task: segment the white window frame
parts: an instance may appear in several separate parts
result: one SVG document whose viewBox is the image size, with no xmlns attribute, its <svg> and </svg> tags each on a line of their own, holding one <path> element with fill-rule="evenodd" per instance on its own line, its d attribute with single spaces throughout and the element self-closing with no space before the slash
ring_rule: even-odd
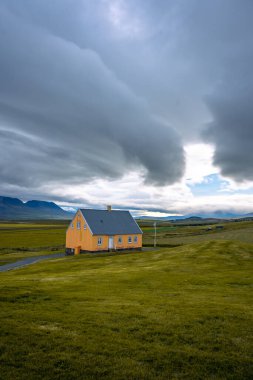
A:
<svg viewBox="0 0 253 380">
<path fill-rule="evenodd" d="M 132 242 L 132 236 L 128 236 L 128 244 L 131 244 Z"/>
<path fill-rule="evenodd" d="M 74 223 L 72 221 L 71 226 L 72 230 L 74 227 Z"/>
<path fill-rule="evenodd" d="M 79 221 L 77 221 L 77 229 L 80 230 L 81 228 L 81 222 Z"/>
<path fill-rule="evenodd" d="M 97 241 L 97 245 L 100 246 L 102 245 L 103 239 L 102 237 L 98 237 Z"/>
<path fill-rule="evenodd" d="M 118 239 L 118 244 L 122 244 L 123 241 L 122 236 L 119 236 Z"/>
<path fill-rule="evenodd" d="M 84 224 L 84 230 L 88 229 L 87 228 L 87 226 L 85 222 Z"/>
<path fill-rule="evenodd" d="M 138 243 L 138 236 L 136 236 L 138 235 L 134 236 L 134 243 Z"/>
</svg>

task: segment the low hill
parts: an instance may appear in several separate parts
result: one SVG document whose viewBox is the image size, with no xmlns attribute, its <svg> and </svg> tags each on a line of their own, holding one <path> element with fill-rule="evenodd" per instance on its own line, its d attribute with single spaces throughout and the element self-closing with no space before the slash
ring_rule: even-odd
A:
<svg viewBox="0 0 253 380">
<path fill-rule="evenodd" d="M 71 219 L 72 215 L 70 212 L 67 212 L 53 202 L 49 202 L 36 200 L 32 200 L 27 202 L 23 202 L 19 199 L 15 198 L 0 196 L 0 220 L 40 219 Z"/>
<path fill-rule="evenodd" d="M 207 221 L 211 220 L 215 221 L 224 220 L 234 220 L 239 219 L 252 218 L 253 217 L 253 213 L 241 214 L 237 214 L 224 211 L 217 210 L 212 211 L 214 212 L 205 212 L 198 214 L 190 214 L 175 216 L 169 216 L 171 215 L 161 217 L 147 216 L 138 216 L 138 218 L 137 219 L 145 221 L 162 221 L 166 222 L 167 221 L 178 222 L 183 221 L 181 222 L 187 221 L 191 222 L 192 221 Z"/>
</svg>

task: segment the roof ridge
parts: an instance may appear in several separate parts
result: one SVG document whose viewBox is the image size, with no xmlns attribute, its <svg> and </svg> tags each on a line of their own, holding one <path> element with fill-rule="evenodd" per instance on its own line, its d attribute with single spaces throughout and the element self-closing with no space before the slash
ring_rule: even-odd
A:
<svg viewBox="0 0 253 380">
<path fill-rule="evenodd" d="M 142 231 L 136 222 L 131 214 L 128 210 L 113 210 L 109 211 L 106 209 L 84 209 L 79 209 L 90 228 L 93 234 L 109 235 L 132 234 L 142 234 Z"/>
<path fill-rule="evenodd" d="M 84 208 L 80 208 L 80 210 L 84 210 L 95 211 L 102 211 L 115 212 L 113 211 L 122 212 L 126 212 L 130 213 L 129 210 L 123 210 L 113 209 L 109 211 L 106 209 L 98 209 Z"/>
</svg>

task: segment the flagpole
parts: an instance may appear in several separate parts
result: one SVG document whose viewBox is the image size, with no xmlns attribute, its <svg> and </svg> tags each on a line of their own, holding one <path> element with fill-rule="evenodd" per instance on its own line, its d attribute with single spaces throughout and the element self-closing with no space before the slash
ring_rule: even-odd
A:
<svg viewBox="0 0 253 380">
<path fill-rule="evenodd" d="M 154 227 L 155 231 L 154 236 L 154 247 L 156 247 L 156 222 L 154 222 Z"/>
</svg>

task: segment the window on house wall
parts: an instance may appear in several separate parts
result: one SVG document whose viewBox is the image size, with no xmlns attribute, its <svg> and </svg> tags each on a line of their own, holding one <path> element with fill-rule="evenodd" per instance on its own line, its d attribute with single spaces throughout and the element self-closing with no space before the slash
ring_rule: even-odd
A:
<svg viewBox="0 0 253 380">
<path fill-rule="evenodd" d="M 132 243 L 132 237 L 130 235 L 128 238 L 128 243 Z"/>
<path fill-rule="evenodd" d="M 80 221 L 77 221 L 77 229 L 80 229 L 81 225 Z"/>
<path fill-rule="evenodd" d="M 138 241 L 138 237 L 136 236 L 134 236 L 134 243 L 137 243 Z"/>
<path fill-rule="evenodd" d="M 87 226 L 84 222 L 84 230 L 88 229 L 87 228 Z"/>
<path fill-rule="evenodd" d="M 102 237 L 99 237 L 98 239 L 98 243 L 96 244 L 101 245 L 102 245 Z"/>
<path fill-rule="evenodd" d="M 71 226 L 72 230 L 74 227 L 74 223 L 72 221 Z"/>
<path fill-rule="evenodd" d="M 118 239 L 118 244 L 122 244 L 122 236 L 119 236 Z"/>
</svg>

